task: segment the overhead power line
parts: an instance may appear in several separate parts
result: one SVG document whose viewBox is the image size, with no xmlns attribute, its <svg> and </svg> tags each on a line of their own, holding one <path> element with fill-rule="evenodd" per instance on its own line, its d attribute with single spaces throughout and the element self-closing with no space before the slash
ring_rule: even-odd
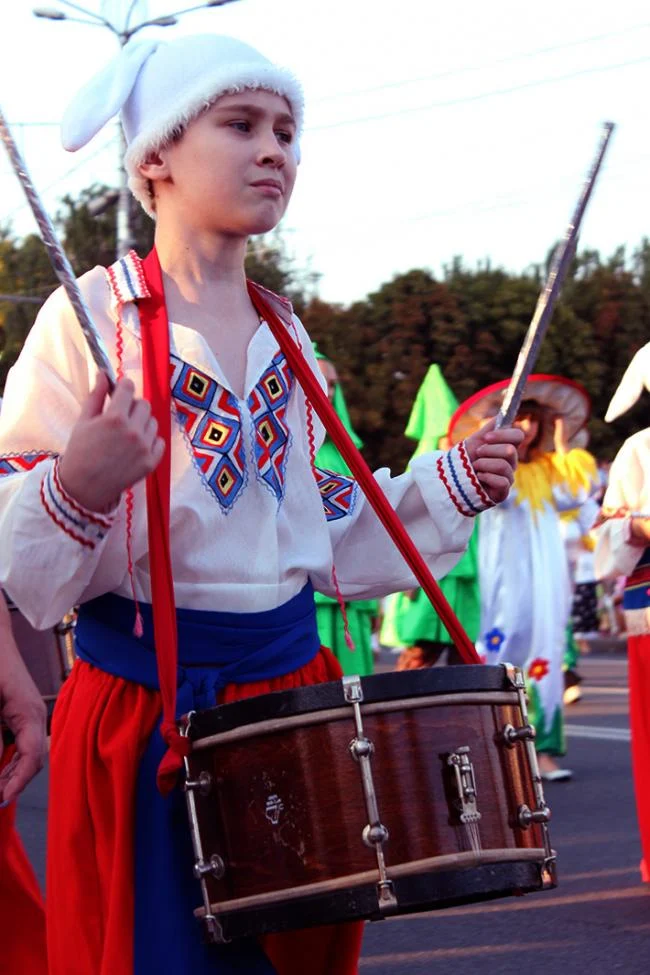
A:
<svg viewBox="0 0 650 975">
<path fill-rule="evenodd" d="M 504 64 L 512 63 L 571 48 L 609 39 L 631 33 L 650 28 L 650 21 L 639 24 L 629 26 L 620 30 L 578 39 L 561 44 L 540 48 L 479 63 L 469 64 L 428 75 L 410 79 L 400 79 L 365 88 L 324 95 L 312 100 L 312 104 L 320 104 L 324 102 L 341 98 L 353 97 L 443 79 L 490 68 Z"/>
<path fill-rule="evenodd" d="M 650 56 L 645 55 L 638 58 L 614 64 L 598 66 L 548 78 L 540 79 L 507 87 L 450 99 L 431 102 L 421 106 L 412 106 L 367 116 L 359 116 L 330 123 L 325 123 L 306 127 L 306 131 L 321 131 L 356 124 L 360 124 L 408 115 L 430 111 L 437 108 L 444 108 L 510 94 L 525 90 L 574 79 L 583 76 L 615 70 L 650 62 Z"/>
</svg>

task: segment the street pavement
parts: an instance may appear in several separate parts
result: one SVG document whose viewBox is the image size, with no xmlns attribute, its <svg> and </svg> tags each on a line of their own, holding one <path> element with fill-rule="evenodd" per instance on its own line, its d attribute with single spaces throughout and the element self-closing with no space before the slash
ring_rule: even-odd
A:
<svg viewBox="0 0 650 975">
<path fill-rule="evenodd" d="M 567 708 L 569 751 L 565 764 L 575 771 L 574 781 L 546 786 L 547 799 L 553 811 L 552 842 L 558 852 L 559 888 L 554 891 L 378 922 L 367 926 L 359 975 L 435 975 L 439 972 L 460 975 L 517 975 L 532 972 L 548 975 L 607 975 L 619 972 L 629 975 L 645 975 L 650 969 L 650 888 L 640 884 L 638 866 L 640 856 L 630 764 L 627 695 L 627 664 L 623 653 L 600 652 L 581 659 L 580 670 L 584 678 L 582 701 Z M 41 880 L 44 872 L 47 771 L 26 789 L 18 811 L 21 833 Z"/>
</svg>

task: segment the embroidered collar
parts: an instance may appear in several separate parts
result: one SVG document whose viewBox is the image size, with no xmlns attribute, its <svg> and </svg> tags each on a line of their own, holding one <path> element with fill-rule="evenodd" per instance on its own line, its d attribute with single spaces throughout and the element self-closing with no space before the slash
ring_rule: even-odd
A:
<svg viewBox="0 0 650 975">
<path fill-rule="evenodd" d="M 135 251 L 131 250 L 128 254 L 106 269 L 111 293 L 111 304 L 117 310 L 126 304 L 150 297 L 142 267 L 142 261 Z M 292 304 L 287 298 L 276 294 L 260 285 L 255 285 L 273 306 L 285 325 L 290 325 L 293 312 Z"/>
</svg>

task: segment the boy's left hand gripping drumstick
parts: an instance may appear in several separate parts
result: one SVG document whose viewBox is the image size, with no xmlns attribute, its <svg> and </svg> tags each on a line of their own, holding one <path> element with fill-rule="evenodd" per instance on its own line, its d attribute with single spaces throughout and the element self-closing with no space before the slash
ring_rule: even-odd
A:
<svg viewBox="0 0 650 975">
<path fill-rule="evenodd" d="M 65 290 L 87 342 L 94 361 L 100 371 L 108 376 L 111 392 L 115 384 L 115 376 L 103 341 L 91 317 L 90 312 L 77 283 L 74 272 L 32 182 L 3 114 L 0 109 L 0 136 L 9 157 L 12 167 L 22 186 L 28 202 L 36 220 L 52 266 L 58 279 Z"/>
</svg>

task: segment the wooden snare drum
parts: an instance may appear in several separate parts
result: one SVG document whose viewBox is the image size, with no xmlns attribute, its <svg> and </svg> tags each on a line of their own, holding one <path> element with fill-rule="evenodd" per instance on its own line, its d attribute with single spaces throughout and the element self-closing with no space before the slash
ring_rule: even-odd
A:
<svg viewBox="0 0 650 975">
<path fill-rule="evenodd" d="M 544 798 L 520 671 L 508 666 L 460 666 L 384 674 L 279 692 L 191 714 L 183 725 L 194 746 L 186 764 L 186 795 L 203 906 L 196 910 L 213 942 L 319 924 L 414 912 L 555 887 L 555 860 L 546 826 L 550 817 Z"/>
</svg>

